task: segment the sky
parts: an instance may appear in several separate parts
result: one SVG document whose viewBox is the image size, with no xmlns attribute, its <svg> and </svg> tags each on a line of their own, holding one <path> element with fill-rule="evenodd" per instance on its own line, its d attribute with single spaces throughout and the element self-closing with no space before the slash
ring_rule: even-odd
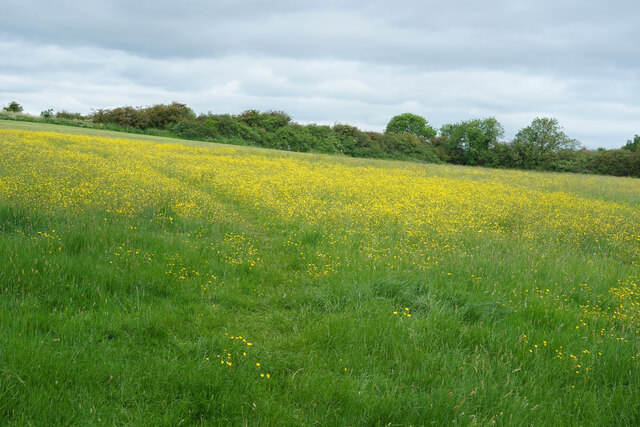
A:
<svg viewBox="0 0 640 427">
<path fill-rule="evenodd" d="M 16 100 L 32 115 L 50 108 L 86 114 L 96 109 L 127 105 L 144 106 L 175 101 L 187 104 L 197 113 L 240 113 L 247 109 L 287 111 L 297 123 L 352 124 L 363 130 L 382 131 L 392 116 L 407 112 L 424 116 L 437 130 L 444 124 L 494 116 L 504 127 L 507 141 L 537 117 L 555 117 L 568 135 L 589 148 L 619 148 L 640 131 L 640 3 L 635 0 L 580 1 L 564 0 L 503 0 L 397 1 L 209 0 L 99 1 L 1 0 L 0 25 L 0 107 Z"/>
</svg>

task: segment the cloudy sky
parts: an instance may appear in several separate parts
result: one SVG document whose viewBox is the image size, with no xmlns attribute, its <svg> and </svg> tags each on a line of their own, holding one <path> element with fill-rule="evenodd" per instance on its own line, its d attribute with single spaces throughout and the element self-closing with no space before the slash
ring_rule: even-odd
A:
<svg viewBox="0 0 640 427">
<path fill-rule="evenodd" d="M 0 106 L 14 99 L 33 115 L 49 108 L 86 113 L 94 109 L 126 105 L 141 106 L 178 101 L 189 105 L 198 113 L 239 113 L 246 109 L 284 110 L 300 123 L 348 123 L 366 130 L 383 130 L 390 117 L 407 111 L 424 116 L 435 127 L 473 118 L 495 117 L 505 126 L 507 140 L 537 117 L 556 117 L 569 136 L 579 139 L 585 147 L 618 148 L 640 131 L 640 3 L 635 0 L 579 1 L 567 0 L 417 1 L 287 0 L 171 0 L 138 1 L 126 0 L 2 0 L 0 15 Z"/>
</svg>

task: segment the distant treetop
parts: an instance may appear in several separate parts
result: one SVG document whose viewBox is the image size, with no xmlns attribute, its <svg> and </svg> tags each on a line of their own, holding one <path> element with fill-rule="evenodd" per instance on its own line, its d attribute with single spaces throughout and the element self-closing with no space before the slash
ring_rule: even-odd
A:
<svg viewBox="0 0 640 427">
<path fill-rule="evenodd" d="M 385 133 L 407 133 L 427 139 L 434 137 L 437 133 L 435 129 L 431 126 L 429 124 L 427 120 L 421 116 L 410 113 L 404 113 L 393 117 L 389 122 L 385 130 Z"/>
<path fill-rule="evenodd" d="M 626 144 L 621 148 L 624 149 L 636 152 L 640 150 L 640 135 L 635 135 L 634 139 L 632 140 L 628 140 Z"/>
<path fill-rule="evenodd" d="M 23 112 L 23 108 L 20 104 L 15 101 L 11 101 L 8 106 L 4 107 L 3 109 L 4 111 L 20 113 Z"/>
</svg>

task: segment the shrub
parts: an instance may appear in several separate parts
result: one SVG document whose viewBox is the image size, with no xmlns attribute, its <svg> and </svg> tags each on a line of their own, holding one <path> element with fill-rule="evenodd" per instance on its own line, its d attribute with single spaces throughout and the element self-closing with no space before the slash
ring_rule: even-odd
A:
<svg viewBox="0 0 640 427">
<path fill-rule="evenodd" d="M 431 145 L 423 138 L 407 133 L 384 133 L 380 139 L 381 147 L 390 158 L 403 159 L 414 159 L 434 163 L 439 163 L 440 159 Z"/>
<path fill-rule="evenodd" d="M 314 141 L 312 151 L 329 154 L 334 153 L 344 153 L 345 149 L 341 140 L 331 127 L 312 124 L 304 126 L 305 130 L 311 135 Z"/>
<path fill-rule="evenodd" d="M 111 123 L 126 127 L 131 127 L 141 129 L 145 129 L 149 127 L 149 119 L 142 112 L 140 108 L 136 108 L 129 106 L 123 106 L 125 107 L 120 107 L 110 110 L 99 109 L 91 114 L 90 118 L 93 122 L 107 124 Z"/>
<path fill-rule="evenodd" d="M 265 141 L 265 146 L 271 148 L 301 152 L 307 152 L 313 149 L 315 144 L 315 140 L 305 127 L 297 124 L 283 127 L 274 132 L 269 134 Z"/>
<path fill-rule="evenodd" d="M 121 126 L 138 128 L 143 130 L 148 128 L 163 129 L 170 125 L 183 121 L 189 121 L 194 119 L 195 115 L 191 109 L 184 104 L 174 102 L 168 105 L 160 104 L 145 108 L 139 107 L 134 108 L 130 106 L 120 107 L 111 110 L 101 109 L 94 112 L 90 117 L 93 122 L 100 123 L 113 123 Z"/>
<path fill-rule="evenodd" d="M 265 113 L 261 113 L 256 110 L 246 110 L 236 118 L 253 128 L 258 128 L 270 132 L 272 132 L 291 123 L 291 117 L 286 113 L 279 111 L 270 111 Z"/>
<path fill-rule="evenodd" d="M 148 127 L 159 129 L 163 129 L 170 125 L 180 122 L 190 121 L 195 118 L 194 112 L 184 104 L 173 101 L 170 105 L 158 104 L 141 110 L 141 114 L 145 115 Z"/>
<path fill-rule="evenodd" d="M 182 122 L 175 123 L 167 127 L 170 132 L 181 138 L 187 139 L 207 141 L 214 141 L 219 135 L 215 126 L 209 126 L 205 123 L 197 121 L 180 121 Z"/>
<path fill-rule="evenodd" d="M 341 124 L 337 124 L 333 126 L 332 130 L 336 138 L 340 141 L 340 145 L 344 154 L 352 155 L 352 153 L 358 142 L 358 135 L 363 133 L 355 127 L 348 125 Z"/>
<path fill-rule="evenodd" d="M 86 119 L 79 113 L 71 113 L 63 110 L 61 111 L 57 111 L 55 114 L 55 118 L 59 119 L 72 120 L 82 120 Z"/>
</svg>

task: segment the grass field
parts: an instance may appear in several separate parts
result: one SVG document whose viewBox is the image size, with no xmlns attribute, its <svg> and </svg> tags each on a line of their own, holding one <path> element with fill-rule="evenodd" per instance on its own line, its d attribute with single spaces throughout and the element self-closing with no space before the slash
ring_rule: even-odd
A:
<svg viewBox="0 0 640 427">
<path fill-rule="evenodd" d="M 181 425 L 380 425 L 481 424 L 640 425 L 640 180 L 379 161 L 290 153 L 90 131 L 16 123 L 0 123 L 0 424 L 5 425 Z"/>
</svg>

